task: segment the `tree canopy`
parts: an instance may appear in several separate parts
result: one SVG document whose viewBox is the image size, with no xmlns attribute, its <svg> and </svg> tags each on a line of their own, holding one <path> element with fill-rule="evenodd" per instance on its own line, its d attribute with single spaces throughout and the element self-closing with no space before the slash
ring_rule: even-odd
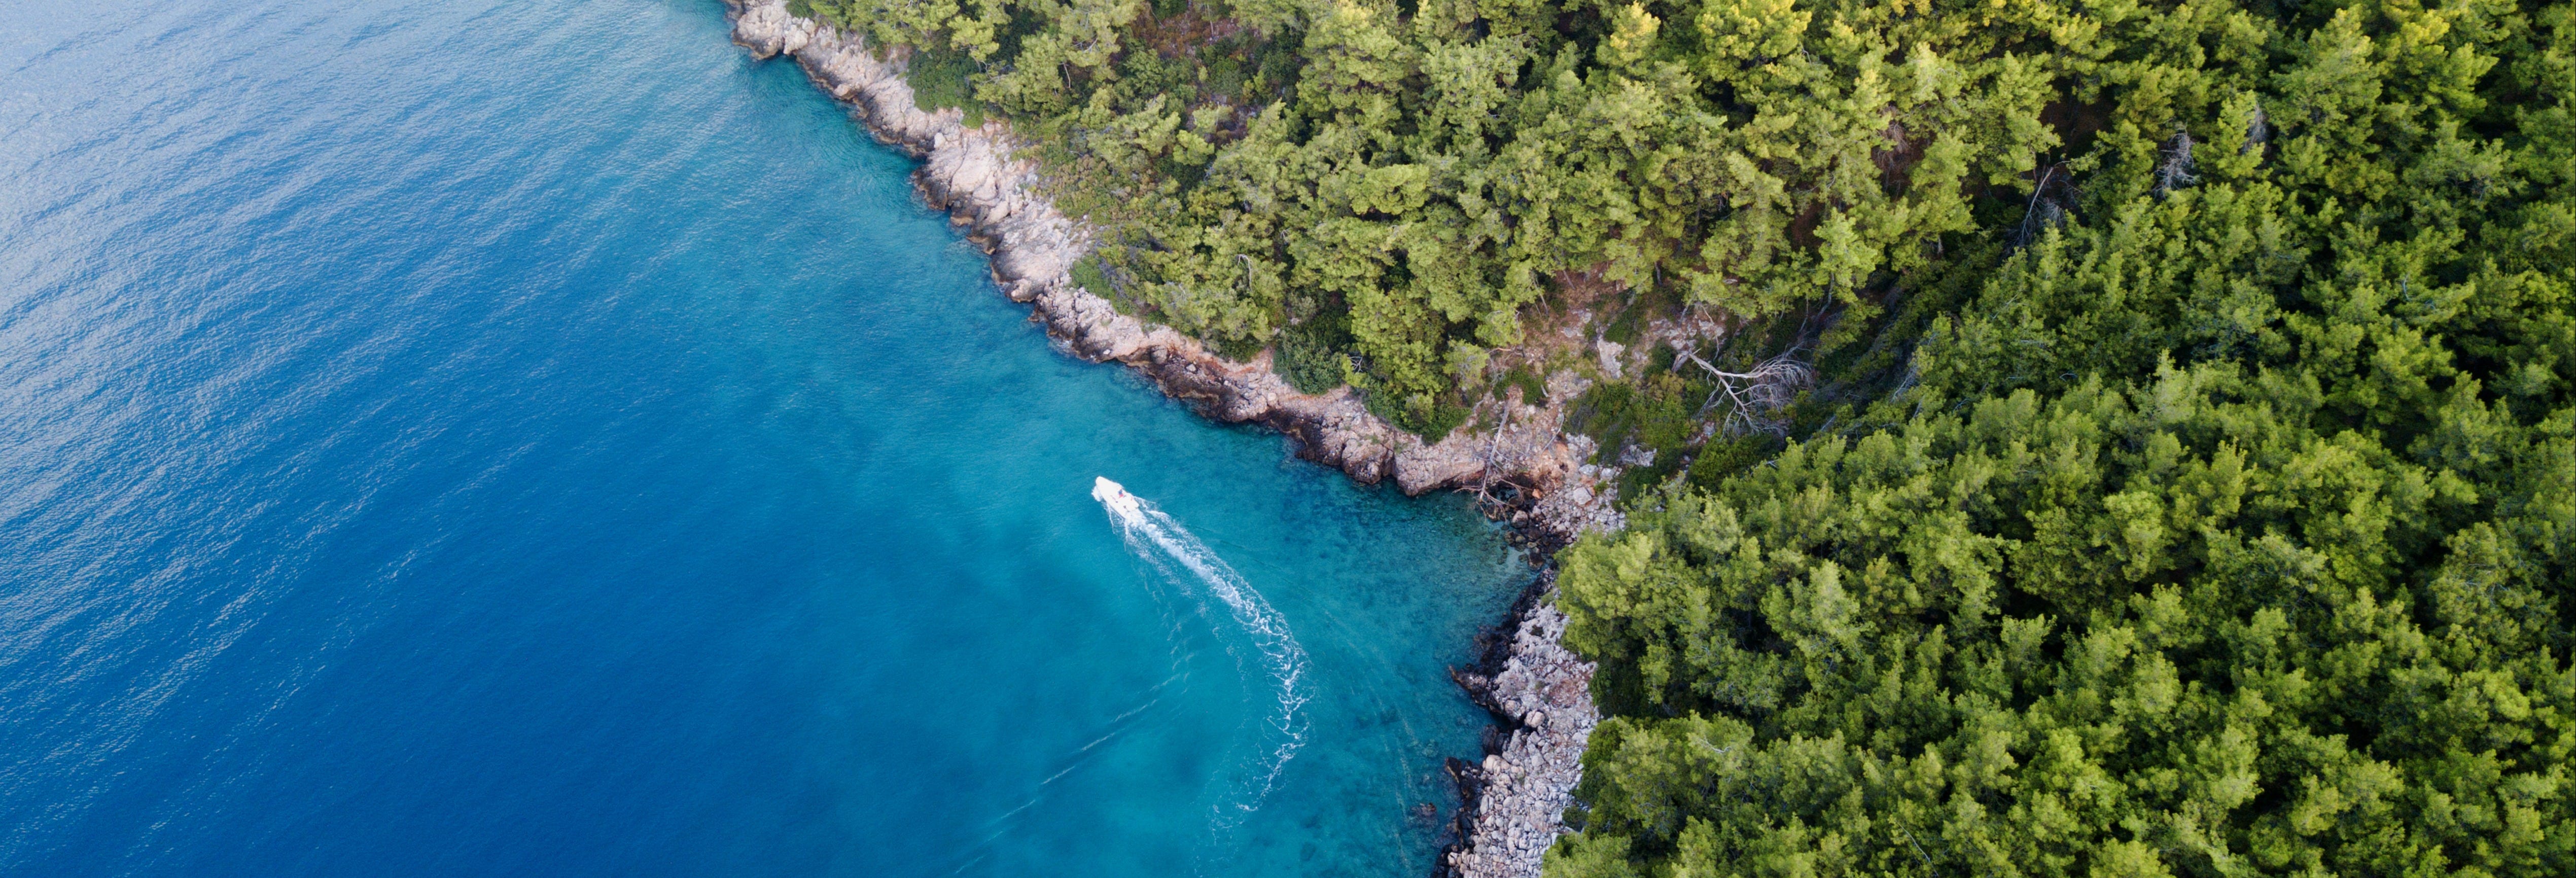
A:
<svg viewBox="0 0 2576 878">
<path fill-rule="evenodd" d="M 2188 2 L 2176 4 L 2016 4 L 2059 48 L 2042 65 L 2062 88 L 2034 119 L 2091 140 L 2043 157 L 2072 183 L 2062 194 L 2034 180 L 2024 216 L 1953 244 L 1954 262 L 1900 273 L 1913 297 L 1870 325 L 1908 350 L 1884 391 L 1807 404 L 1833 414 L 1760 463 L 1701 468 L 1640 505 L 1630 531 L 1581 543 L 1560 556 L 1570 642 L 1603 662 L 1598 691 L 1614 716 L 1593 736 L 1578 833 L 1550 852 L 1549 875 L 2576 875 L 2576 810 L 2568 783 L 2576 714 L 2569 586 L 2576 577 L 2576 224 L 2571 7 L 2561 4 L 2369 2 L 2310 6 Z M 1984 29 L 2001 4 L 1917 13 L 1917 25 Z M 1829 43 L 1841 29 L 1809 22 L 1803 39 Z"/>
<path fill-rule="evenodd" d="M 2078 82 L 2095 94 L 2127 69 L 2104 29 L 2156 30 L 2159 11 L 2131 6 L 2105 24 L 2048 4 L 1979 4 L 1963 13 L 1858 3 L 1808 8 L 1777 0 L 1693 4 L 1480 0 L 803 0 L 798 7 L 918 52 L 916 67 L 965 80 L 926 88 L 1005 115 L 1051 149 L 1064 206 L 1112 232 L 1090 273 L 1121 304 L 1243 353 L 1276 341 L 1282 330 L 1321 319 L 1333 328 L 1283 349 L 1331 358 L 1397 421 L 1427 433 L 1441 411 L 1476 391 L 1486 351 L 1522 340 L 1522 314 L 1562 272 L 1587 272 L 1634 288 L 1668 287 L 1686 301 L 1753 318 L 1822 297 L 1867 311 L 1873 282 L 1942 259 L 1944 237 L 1976 233 L 1975 207 L 2017 209 L 2037 165 L 2063 140 L 2041 112 Z M 2217 14 L 2167 52 L 2243 54 L 2246 24 Z M 2208 93 L 2167 97 L 2182 112 L 2205 113 Z M 2136 122 L 2150 141 L 2174 120 Z"/>
</svg>

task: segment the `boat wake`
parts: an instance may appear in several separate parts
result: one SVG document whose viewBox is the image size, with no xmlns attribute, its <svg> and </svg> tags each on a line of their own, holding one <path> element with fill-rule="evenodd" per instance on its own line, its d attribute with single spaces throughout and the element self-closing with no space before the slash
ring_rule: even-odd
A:
<svg viewBox="0 0 2576 878">
<path fill-rule="evenodd" d="M 1283 767 L 1304 744 L 1307 726 L 1301 710 L 1307 699 L 1303 686 L 1308 657 L 1281 615 L 1232 568 L 1169 515 L 1133 495 L 1116 482 L 1096 477 L 1091 496 L 1100 501 L 1129 548 L 1191 597 L 1200 600 L 1201 614 L 1214 617 L 1201 595 L 1202 591 L 1224 605 L 1231 622 L 1256 650 L 1277 693 L 1276 708 L 1266 719 L 1264 747 L 1267 756 L 1235 807 L 1242 811 L 1256 810 L 1275 783 Z"/>
</svg>

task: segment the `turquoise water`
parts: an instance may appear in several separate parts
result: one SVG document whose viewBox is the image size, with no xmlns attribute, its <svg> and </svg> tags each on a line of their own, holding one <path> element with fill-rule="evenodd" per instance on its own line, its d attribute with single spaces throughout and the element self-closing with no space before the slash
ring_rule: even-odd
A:
<svg viewBox="0 0 2576 878">
<path fill-rule="evenodd" d="M 1410 501 L 1286 458 L 1278 436 L 1206 424 L 1120 370 L 1065 358 L 991 286 L 978 256 L 910 191 L 908 160 L 872 143 L 786 64 L 746 59 L 712 0 L 511 3 L 500 0 L 32 0 L 0 35 L 0 871 L 15 875 L 1417 875 L 1429 870 L 1437 829 L 1413 809 L 1451 806 L 1439 759 L 1473 754 L 1482 719 L 1444 677 L 1526 577 L 1497 534 L 1452 497 Z M 1090 494 L 1095 475 L 1119 480 L 1149 503 L 1126 526 Z"/>
</svg>

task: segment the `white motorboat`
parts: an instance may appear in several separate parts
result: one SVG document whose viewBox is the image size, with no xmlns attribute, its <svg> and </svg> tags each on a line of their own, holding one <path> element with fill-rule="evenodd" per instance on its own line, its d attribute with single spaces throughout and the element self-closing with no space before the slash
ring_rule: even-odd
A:
<svg viewBox="0 0 2576 878">
<path fill-rule="evenodd" d="M 1104 477 L 1095 477 L 1095 483 L 1091 493 L 1093 497 L 1121 514 L 1131 516 L 1139 514 L 1139 501 L 1121 485 Z"/>
</svg>

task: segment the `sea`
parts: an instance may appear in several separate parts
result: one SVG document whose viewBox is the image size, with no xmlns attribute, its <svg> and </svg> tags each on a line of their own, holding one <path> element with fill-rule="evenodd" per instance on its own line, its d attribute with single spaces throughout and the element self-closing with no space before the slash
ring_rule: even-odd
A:
<svg viewBox="0 0 2576 878">
<path fill-rule="evenodd" d="M 983 258 L 911 185 L 912 160 L 879 144 L 785 60 L 755 61 L 731 42 L 716 0 L 19 0 L 0 28 L 0 874 L 32 876 L 1418 876 L 1429 872 L 1456 802 L 1442 760 L 1475 756 L 1486 719 L 1447 678 L 1531 576 L 1502 534 L 1454 495 L 1410 499 L 1295 459 L 1277 434 L 1210 423 L 1119 368 L 1069 357 L 994 288 Z"/>
</svg>

